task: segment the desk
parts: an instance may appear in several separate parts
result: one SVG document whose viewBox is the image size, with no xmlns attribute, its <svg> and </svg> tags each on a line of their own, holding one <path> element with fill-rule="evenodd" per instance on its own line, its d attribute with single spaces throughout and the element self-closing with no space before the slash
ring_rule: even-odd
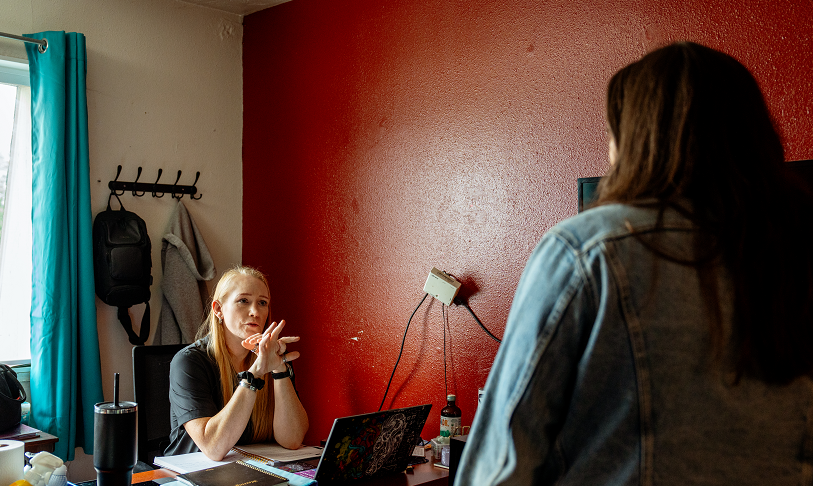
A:
<svg viewBox="0 0 813 486">
<path fill-rule="evenodd" d="M 434 467 L 434 460 L 429 452 L 429 462 L 424 464 L 413 466 L 413 472 L 396 475 L 387 476 L 383 478 L 359 480 L 348 484 L 354 486 L 448 486 L 448 470 Z M 132 482 L 137 483 L 152 480 L 163 477 L 173 477 L 178 474 L 165 469 L 158 469 L 160 470 L 148 471 L 134 474 Z"/>
<path fill-rule="evenodd" d="M 34 453 L 45 451 L 51 453 L 55 451 L 55 444 L 58 440 L 58 437 L 52 435 L 44 432 L 40 431 L 38 437 L 22 440 L 24 443 L 24 451 Z"/>
</svg>

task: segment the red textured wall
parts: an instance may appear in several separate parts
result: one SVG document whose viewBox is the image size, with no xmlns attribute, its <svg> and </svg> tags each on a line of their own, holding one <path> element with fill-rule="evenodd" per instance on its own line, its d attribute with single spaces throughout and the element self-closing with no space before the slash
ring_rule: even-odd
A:
<svg viewBox="0 0 813 486">
<path fill-rule="evenodd" d="M 300 335 L 303 358 L 296 362 L 300 395 L 311 417 L 310 444 L 327 437 L 333 418 L 377 410 L 398 353 L 407 320 L 423 294 L 422 287 L 433 265 L 460 277 L 475 313 L 498 336 L 502 336 L 514 291 L 527 258 L 541 235 L 555 223 L 576 213 L 576 177 L 601 175 L 607 167 L 603 104 L 605 84 L 613 72 L 653 48 L 680 39 L 697 41 L 730 53 L 747 65 L 759 79 L 783 136 L 788 159 L 813 159 L 813 2 L 771 0 L 733 7 L 727 0 L 581 2 L 577 1 L 363 0 L 324 1 L 294 0 L 244 18 L 244 148 L 243 259 L 271 274 L 274 317 L 287 319 L 289 333 Z M 438 415 L 445 401 L 442 305 L 433 300 L 415 314 L 385 407 L 434 404 L 423 438 L 438 436 Z M 466 425 L 471 423 L 478 388 L 484 385 L 497 348 L 462 307 L 450 308 L 446 333 L 448 391 L 458 395 Z"/>
</svg>

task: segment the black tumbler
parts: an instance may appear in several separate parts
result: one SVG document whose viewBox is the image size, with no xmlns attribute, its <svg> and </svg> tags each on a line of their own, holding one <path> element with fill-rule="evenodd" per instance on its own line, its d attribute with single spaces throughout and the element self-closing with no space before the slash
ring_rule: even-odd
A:
<svg viewBox="0 0 813 486">
<path fill-rule="evenodd" d="M 95 404 L 94 427 L 94 452 L 93 457 L 94 467 L 97 473 L 97 486 L 130 486 L 132 482 L 132 473 L 137 460 L 137 403 L 124 401 L 122 402 L 104 402 Z"/>
</svg>

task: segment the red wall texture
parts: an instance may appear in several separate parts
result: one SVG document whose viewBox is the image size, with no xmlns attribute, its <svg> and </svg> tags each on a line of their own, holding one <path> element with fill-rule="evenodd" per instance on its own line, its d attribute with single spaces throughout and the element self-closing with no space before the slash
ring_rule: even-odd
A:
<svg viewBox="0 0 813 486">
<path fill-rule="evenodd" d="M 376 411 L 398 355 L 406 322 L 423 295 L 422 288 L 433 265 L 460 278 L 474 311 L 494 334 L 502 336 L 516 284 L 529 254 L 545 230 L 576 212 L 576 177 L 601 175 L 607 168 L 603 99 L 606 83 L 613 72 L 652 49 L 675 40 L 694 40 L 730 53 L 747 65 L 759 79 L 783 137 L 788 160 L 813 158 L 813 2 L 779 0 L 739 3 L 719 0 L 585 2 L 581 1 L 355 0 L 332 1 L 294 0 L 244 18 L 244 145 L 243 260 L 270 274 L 274 318 L 286 318 L 288 333 L 302 336 L 296 368 L 300 395 L 311 419 L 310 444 L 327 437 L 334 417 Z M 446 391 L 457 394 L 466 425 L 472 422 L 478 387 L 484 386 L 497 346 L 461 307 L 446 308 L 445 335 L 442 305 L 429 298 L 412 320 L 402 356 L 384 407 L 434 404 L 423 437 L 436 437 Z M 444 335 L 447 369 L 444 381 Z"/>
</svg>

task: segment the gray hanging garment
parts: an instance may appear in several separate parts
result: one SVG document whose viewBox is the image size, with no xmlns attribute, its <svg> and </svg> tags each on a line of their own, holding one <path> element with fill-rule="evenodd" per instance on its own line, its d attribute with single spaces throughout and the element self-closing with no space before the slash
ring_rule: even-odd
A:
<svg viewBox="0 0 813 486">
<path fill-rule="evenodd" d="M 166 233 L 162 239 L 162 249 L 161 256 L 163 272 L 161 286 L 163 297 L 156 333 L 152 345 L 166 344 L 192 343 L 199 327 L 203 321 L 209 296 L 206 281 L 213 279 L 216 274 L 215 265 L 201 234 L 182 202 L 179 201 L 171 216 Z"/>
</svg>

